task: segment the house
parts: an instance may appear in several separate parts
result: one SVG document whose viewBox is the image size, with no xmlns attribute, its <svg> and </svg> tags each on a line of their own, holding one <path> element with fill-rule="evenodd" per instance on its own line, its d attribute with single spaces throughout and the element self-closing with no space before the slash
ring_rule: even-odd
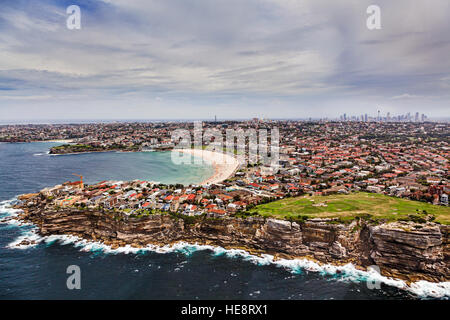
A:
<svg viewBox="0 0 450 320">
<path fill-rule="evenodd" d="M 208 213 L 213 216 L 215 217 L 219 217 L 224 216 L 226 215 L 226 211 L 221 209 L 209 209 Z"/>
<path fill-rule="evenodd" d="M 368 192 L 379 193 L 381 192 L 381 188 L 377 186 L 368 186 L 367 189 Z"/>
</svg>

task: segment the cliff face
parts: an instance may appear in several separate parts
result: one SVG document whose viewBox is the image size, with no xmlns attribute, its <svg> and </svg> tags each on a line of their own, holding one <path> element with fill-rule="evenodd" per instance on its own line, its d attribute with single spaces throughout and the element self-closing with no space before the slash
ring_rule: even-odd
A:
<svg viewBox="0 0 450 320">
<path fill-rule="evenodd" d="M 257 218 L 240 219 L 236 218 L 214 219 L 203 219 L 192 223 L 166 215 L 153 215 L 137 219 L 131 218 L 125 221 L 120 221 L 105 213 L 68 210 L 54 212 L 36 210 L 25 212 L 22 217 L 38 225 L 42 235 L 63 234 L 70 234 L 97 241 L 101 241 L 115 248 L 127 244 L 137 247 L 153 244 L 166 244 L 180 241 L 193 242 L 245 249 L 254 253 L 268 253 L 287 258 L 306 257 L 325 263 L 340 264 L 351 262 L 357 266 L 364 268 L 376 264 L 384 275 L 415 281 L 422 279 L 430 281 L 449 281 L 449 260 L 450 254 L 449 227 L 431 223 L 416 225 L 409 223 L 393 223 L 374 226 L 368 225 L 363 221 L 355 222 L 349 225 L 334 224 L 318 219 L 309 220 L 301 224 L 281 220 Z"/>
</svg>

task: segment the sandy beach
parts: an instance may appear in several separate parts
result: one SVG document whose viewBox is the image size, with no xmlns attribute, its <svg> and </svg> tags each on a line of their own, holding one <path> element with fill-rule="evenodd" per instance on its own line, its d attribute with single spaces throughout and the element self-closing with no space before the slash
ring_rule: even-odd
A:
<svg viewBox="0 0 450 320">
<path fill-rule="evenodd" d="M 215 152 L 206 150 L 198 149 L 174 149 L 173 152 L 179 152 L 186 153 L 190 154 L 195 157 L 202 158 L 204 162 L 212 164 L 214 168 L 214 175 L 203 181 L 200 185 L 212 184 L 219 183 L 227 179 L 233 175 L 239 166 L 239 161 L 232 155 L 227 153 Z M 194 159 L 191 160 L 194 161 Z"/>
</svg>

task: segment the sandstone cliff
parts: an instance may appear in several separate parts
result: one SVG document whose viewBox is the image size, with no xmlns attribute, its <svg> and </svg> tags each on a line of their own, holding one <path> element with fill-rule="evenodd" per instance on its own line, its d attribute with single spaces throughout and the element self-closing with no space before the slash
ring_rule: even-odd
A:
<svg viewBox="0 0 450 320">
<path fill-rule="evenodd" d="M 115 248 L 127 244 L 137 247 L 153 244 L 165 244 L 181 241 L 218 245 L 230 248 L 242 248 L 254 253 L 269 253 L 279 257 L 293 258 L 306 257 L 323 263 L 342 264 L 350 262 L 359 267 L 364 268 L 371 265 L 378 265 L 383 275 L 392 276 L 410 281 L 425 280 L 436 282 L 449 281 L 449 259 L 450 255 L 449 234 L 449 226 L 434 224 L 393 223 L 377 225 L 371 225 L 361 219 L 348 225 L 332 223 L 328 220 L 313 219 L 300 223 L 281 220 L 258 218 L 249 218 L 245 219 L 233 218 L 216 219 L 206 218 L 192 220 L 179 218 L 168 215 L 152 215 L 140 218 L 119 219 L 113 215 L 104 212 L 68 210 L 50 211 L 37 209 L 25 210 L 21 218 L 32 222 L 39 227 L 41 235 L 69 234 L 102 242 Z"/>
</svg>

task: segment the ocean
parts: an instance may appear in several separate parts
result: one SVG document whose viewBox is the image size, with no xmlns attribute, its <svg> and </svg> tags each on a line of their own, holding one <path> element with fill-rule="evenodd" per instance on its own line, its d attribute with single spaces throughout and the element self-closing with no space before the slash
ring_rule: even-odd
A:
<svg viewBox="0 0 450 320">
<path fill-rule="evenodd" d="M 448 298 L 450 288 L 423 283 L 413 288 L 405 289 L 402 281 L 393 281 L 355 270 L 351 265 L 337 269 L 331 266 L 325 267 L 304 260 L 282 261 L 274 262 L 270 256 L 256 257 L 239 250 L 226 250 L 222 248 L 181 244 L 171 247 L 139 249 L 123 248 L 113 250 L 97 244 L 66 237 L 48 237 L 34 246 L 19 249 L 11 245 L 33 231 L 33 226 L 21 226 L 12 223 L 0 225 L 0 299 L 250 299 L 413 299 Z M 8 207 L 19 194 L 37 191 L 45 187 L 76 179 L 73 173 L 82 174 L 87 184 L 106 180 L 130 180 L 137 179 L 157 181 L 164 183 L 198 183 L 213 174 L 213 167 L 190 165 L 177 166 L 170 161 L 170 153 L 164 152 L 122 153 L 112 152 L 71 155 L 47 155 L 48 148 L 59 143 L 38 143 L 0 144 L 0 218 L 15 213 Z M 65 284 L 69 275 L 65 272 L 70 265 L 78 265 L 81 271 L 81 290 L 69 290 Z M 383 281 L 378 290 L 370 285 L 376 279 Z"/>
</svg>

